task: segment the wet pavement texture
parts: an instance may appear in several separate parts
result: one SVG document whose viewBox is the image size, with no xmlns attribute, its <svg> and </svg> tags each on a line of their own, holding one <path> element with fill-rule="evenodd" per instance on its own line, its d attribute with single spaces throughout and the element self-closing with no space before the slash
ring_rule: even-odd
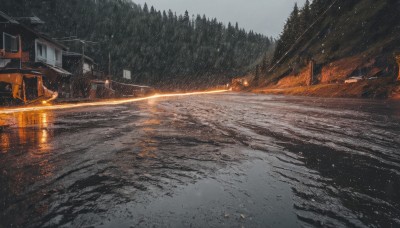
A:
<svg viewBox="0 0 400 228">
<path fill-rule="evenodd" d="M 295 97 L 227 93 L 225 94 L 155 99 L 122 105 L 53 111 L 38 111 L 0 115 L 0 227 L 322 227 L 400 227 L 400 102 L 384 101 Z"/>
</svg>

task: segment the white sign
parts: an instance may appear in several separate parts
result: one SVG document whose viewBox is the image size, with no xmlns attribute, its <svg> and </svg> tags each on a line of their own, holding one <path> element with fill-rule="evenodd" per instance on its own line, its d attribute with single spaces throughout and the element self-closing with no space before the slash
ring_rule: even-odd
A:
<svg viewBox="0 0 400 228">
<path fill-rule="evenodd" d="M 123 78 L 131 80 L 131 71 L 127 70 L 123 70 Z"/>
</svg>

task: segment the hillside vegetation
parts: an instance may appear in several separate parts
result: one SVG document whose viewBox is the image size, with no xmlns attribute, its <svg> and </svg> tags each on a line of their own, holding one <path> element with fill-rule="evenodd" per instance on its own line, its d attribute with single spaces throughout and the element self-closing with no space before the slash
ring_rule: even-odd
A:
<svg viewBox="0 0 400 228">
<path fill-rule="evenodd" d="M 227 82 L 232 77 L 246 72 L 270 48 L 272 40 L 264 36 L 251 31 L 247 32 L 235 24 L 224 25 L 215 19 L 210 19 L 205 16 L 185 14 L 177 16 L 173 11 L 161 12 L 145 5 L 142 7 L 128 0 L 2 0 L 1 10 L 12 16 L 29 16 L 36 15 L 46 23 L 40 29 L 53 37 L 58 38 L 76 36 L 80 39 L 90 40 L 99 43 L 95 45 L 87 45 L 87 52 L 99 65 L 103 70 L 107 71 L 109 53 L 112 60 L 112 68 L 111 72 L 117 80 L 121 78 L 123 69 L 130 69 L 134 75 L 131 82 L 149 84 L 161 87 L 180 87 L 185 88 L 204 87 Z M 79 43 L 70 42 L 66 43 L 74 51 L 81 52 L 81 47 Z"/>
<path fill-rule="evenodd" d="M 348 89 L 360 87 L 344 85 L 343 82 L 350 77 L 357 76 L 361 77 L 372 82 L 362 82 L 366 89 L 371 89 L 370 85 L 376 83 L 375 87 L 380 90 L 379 96 L 390 96 L 390 91 L 396 83 L 398 68 L 395 58 L 397 52 L 400 48 L 400 1 L 396 0 L 314 0 L 311 4 L 307 1 L 304 7 L 299 9 L 296 5 L 285 26 L 277 45 L 274 56 L 269 67 L 262 72 L 263 78 L 261 86 L 267 86 L 273 88 L 284 88 L 302 86 L 307 85 L 303 72 L 307 71 L 310 60 L 315 60 L 314 74 L 315 72 L 314 84 L 341 84 Z M 375 97 L 374 91 L 361 91 L 353 96 Z M 382 93 L 382 89 L 379 85 L 388 89 L 386 95 Z M 334 86 L 331 88 L 340 88 L 340 86 Z M 388 80 L 392 82 L 388 87 Z M 326 89 L 326 86 L 318 86 Z M 336 94 L 342 97 L 343 94 Z"/>
</svg>

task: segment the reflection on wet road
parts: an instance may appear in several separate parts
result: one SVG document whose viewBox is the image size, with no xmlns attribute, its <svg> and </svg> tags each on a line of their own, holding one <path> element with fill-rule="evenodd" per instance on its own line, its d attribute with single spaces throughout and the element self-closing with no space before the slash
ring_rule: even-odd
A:
<svg viewBox="0 0 400 228">
<path fill-rule="evenodd" d="M 393 101 L 305 98 L 229 93 L 225 94 L 188 97 L 161 98 L 142 101 L 137 103 L 63 110 L 46 110 L 30 112 L 0 114 L 0 227 L 52 227 L 56 226 L 77 227 L 87 226 L 106 227 L 202 227 L 207 226 L 218 227 L 320 227 L 399 227 L 400 221 L 400 103 Z"/>
</svg>

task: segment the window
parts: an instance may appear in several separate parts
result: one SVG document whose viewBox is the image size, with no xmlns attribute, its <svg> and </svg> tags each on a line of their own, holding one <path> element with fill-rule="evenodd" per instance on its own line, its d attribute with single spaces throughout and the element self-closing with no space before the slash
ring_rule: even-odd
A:
<svg viewBox="0 0 400 228">
<path fill-rule="evenodd" d="M 60 55 L 59 57 L 60 51 L 56 49 L 55 50 L 55 59 L 57 63 L 60 59 Z"/>
<path fill-rule="evenodd" d="M 10 35 L 11 34 L 3 33 L 3 47 L 6 52 L 17 53 L 18 51 L 18 37 Z"/>
<path fill-rule="evenodd" d="M 41 44 L 38 44 L 38 50 L 39 56 L 42 56 L 43 52 L 42 54 L 43 51 L 43 48 Z"/>
<path fill-rule="evenodd" d="M 43 44 L 39 43 L 37 43 L 37 55 L 38 57 L 46 59 L 47 57 L 47 46 Z"/>
<path fill-rule="evenodd" d="M 62 67 L 62 51 L 56 48 L 55 51 L 55 65 L 59 67 Z"/>
</svg>

